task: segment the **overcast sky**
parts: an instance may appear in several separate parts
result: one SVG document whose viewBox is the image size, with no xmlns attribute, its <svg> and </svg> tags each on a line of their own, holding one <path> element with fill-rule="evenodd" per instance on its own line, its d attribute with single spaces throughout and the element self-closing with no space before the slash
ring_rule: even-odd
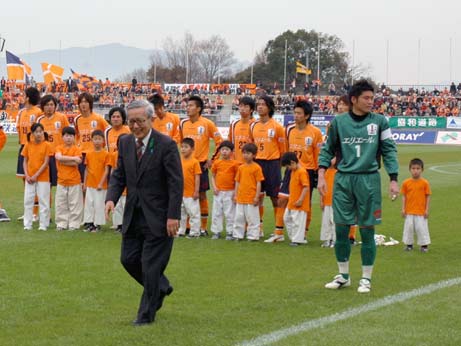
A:
<svg viewBox="0 0 461 346">
<path fill-rule="evenodd" d="M 217 33 L 225 38 L 239 60 L 252 60 L 255 51 L 262 49 L 268 41 L 287 30 L 310 29 L 338 36 L 345 43 L 347 51 L 352 55 L 354 42 L 354 62 L 370 67 L 371 75 L 378 81 L 393 84 L 431 84 L 451 81 L 461 82 L 461 0 L 392 0 L 370 1 L 354 0 L 298 1 L 204 0 L 196 1 L 114 0 L 42 1 L 24 0 L 20 1 L 2 1 L 0 9 L 0 35 L 7 40 L 6 49 L 18 54 L 48 49 L 58 49 L 60 40 L 63 48 L 79 46 L 87 47 L 114 42 L 146 49 L 161 48 L 164 37 L 181 38 L 188 30 L 199 40 Z M 389 59 L 386 63 L 386 45 L 389 41 Z M 0 64 L 4 65 L 3 53 Z"/>
</svg>

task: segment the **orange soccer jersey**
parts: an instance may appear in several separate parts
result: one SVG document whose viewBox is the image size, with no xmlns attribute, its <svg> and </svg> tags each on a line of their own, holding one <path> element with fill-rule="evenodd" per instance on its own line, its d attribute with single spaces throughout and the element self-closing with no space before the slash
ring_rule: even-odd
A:
<svg viewBox="0 0 461 346">
<path fill-rule="evenodd" d="M 309 212 L 310 210 L 309 182 L 307 171 L 301 167 L 291 172 L 291 176 L 290 180 L 289 189 L 290 192 L 287 207 L 290 210 L 298 210 Z M 296 208 L 295 202 L 300 198 L 302 191 L 306 186 L 308 188 L 307 193 L 305 197 L 301 206 Z"/>
<path fill-rule="evenodd" d="M 39 143 L 36 143 L 33 141 L 26 143 L 21 153 L 22 157 L 27 158 L 27 174 L 30 176 L 34 175 L 40 168 L 43 164 L 46 158 L 52 155 L 52 150 L 50 145 L 47 141 L 43 141 Z M 49 171 L 49 166 L 47 165 L 43 172 L 38 176 L 37 181 L 40 182 L 50 182 Z"/>
<path fill-rule="evenodd" d="M 235 148 L 234 153 L 234 159 L 241 163 L 244 163 L 242 149 L 245 144 L 252 142 L 250 130 L 250 126 L 255 121 L 252 119 L 247 123 L 243 123 L 241 119 L 235 121 L 230 125 L 228 139 L 234 144 Z"/>
<path fill-rule="evenodd" d="M 2 150 L 6 143 L 7 139 L 6 135 L 3 129 L 3 128 L 0 127 L 0 151 Z"/>
<path fill-rule="evenodd" d="M 326 194 L 322 197 L 324 206 L 332 206 L 333 199 L 333 195 L 334 179 L 337 169 L 333 168 L 328 168 L 325 172 L 325 178 L 327 189 Z"/>
<path fill-rule="evenodd" d="M 318 169 L 318 157 L 323 141 L 322 133 L 319 129 L 311 124 L 309 124 L 302 130 L 298 129 L 295 124 L 292 124 L 287 126 L 286 130 L 287 144 L 288 151 L 295 152 L 302 167 L 306 169 Z"/>
<path fill-rule="evenodd" d="M 53 155 L 57 146 L 63 145 L 62 134 L 62 128 L 69 126 L 69 122 L 66 115 L 56 112 L 50 117 L 44 116 L 44 115 L 38 118 L 37 122 L 42 124 L 46 133 L 48 134 L 48 141 L 52 147 L 52 151 Z"/>
<path fill-rule="evenodd" d="M 163 119 L 156 117 L 152 118 L 152 128 L 169 137 L 177 143 L 179 142 L 180 135 L 179 134 L 179 126 L 180 120 L 178 115 L 167 111 Z"/>
<path fill-rule="evenodd" d="M 251 124 L 251 138 L 258 148 L 256 159 L 265 160 L 275 160 L 280 158 L 286 150 L 285 135 L 284 128 L 278 122 L 271 118 L 265 124 L 258 120 Z"/>
<path fill-rule="evenodd" d="M 201 174 L 201 170 L 200 165 L 198 160 L 192 157 L 187 159 L 181 158 L 182 169 L 183 173 L 184 184 L 183 197 L 193 197 L 194 192 L 196 187 L 195 184 L 195 180 L 196 176 Z"/>
<path fill-rule="evenodd" d="M 100 151 L 91 151 L 87 152 L 85 159 L 86 171 L 87 169 L 86 178 L 86 187 L 92 188 L 96 189 L 98 186 L 104 174 L 106 167 L 112 165 L 112 157 L 105 149 Z M 103 183 L 102 189 L 107 189 L 107 178 Z"/>
<path fill-rule="evenodd" d="M 235 160 L 226 160 L 218 159 L 213 162 L 211 169 L 212 173 L 214 176 L 216 186 L 218 190 L 225 191 L 229 191 L 234 190 L 235 186 L 235 177 L 237 173 L 240 164 Z"/>
<path fill-rule="evenodd" d="M 110 126 L 103 117 L 96 113 L 92 113 L 87 117 L 79 115 L 75 118 L 74 123 L 77 135 L 77 145 L 81 148 L 82 153 L 86 153 L 92 150 L 93 146 L 91 140 L 91 133 L 97 129 L 103 131 Z"/>
<path fill-rule="evenodd" d="M 406 214 L 415 215 L 424 215 L 426 210 L 426 199 L 428 195 L 431 195 L 431 189 L 429 183 L 426 179 L 422 178 L 417 179 L 409 178 L 404 181 L 401 188 L 401 192 L 405 197 L 405 204 L 404 208 Z"/>
<path fill-rule="evenodd" d="M 123 125 L 119 130 L 116 130 L 116 129 L 112 127 L 108 127 L 105 131 L 105 142 L 106 148 L 109 153 L 113 153 L 117 151 L 117 145 L 118 139 L 121 135 L 126 134 L 130 134 L 131 131 L 127 125 Z"/>
<path fill-rule="evenodd" d="M 195 144 L 194 156 L 199 162 L 203 162 L 207 160 L 209 151 L 210 143 L 210 139 L 214 139 L 216 148 L 218 148 L 220 143 L 222 142 L 222 137 L 215 124 L 211 121 L 201 116 L 200 116 L 197 121 L 193 122 L 189 119 L 185 119 L 181 120 L 180 125 L 180 141 L 184 138 L 191 138 L 194 140 Z"/>
<path fill-rule="evenodd" d="M 58 180 L 59 185 L 67 187 L 77 185 L 81 183 L 81 176 L 79 172 L 78 166 L 68 166 L 63 164 L 58 160 L 56 160 Z M 56 148 L 56 153 L 59 153 L 64 156 L 82 157 L 81 149 L 74 145 L 70 146 L 72 147 L 67 147 L 63 145 Z"/>
<path fill-rule="evenodd" d="M 27 142 L 27 134 L 31 131 L 31 127 L 33 123 L 37 122 L 37 120 L 42 114 L 41 108 L 34 106 L 29 109 L 24 108 L 18 113 L 17 118 L 16 125 L 19 138 L 19 143 L 24 146 Z"/>
<path fill-rule="evenodd" d="M 257 163 L 253 162 L 250 164 L 243 164 L 239 166 L 235 180 L 239 184 L 236 196 L 237 203 L 242 204 L 253 204 L 256 196 L 257 188 L 257 183 L 263 181 L 264 179 L 263 173 L 261 167 Z"/>
</svg>

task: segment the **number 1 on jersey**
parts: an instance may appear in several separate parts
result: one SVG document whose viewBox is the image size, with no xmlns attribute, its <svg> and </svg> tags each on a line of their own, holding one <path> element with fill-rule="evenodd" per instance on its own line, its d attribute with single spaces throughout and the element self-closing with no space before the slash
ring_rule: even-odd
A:
<svg viewBox="0 0 461 346">
<path fill-rule="evenodd" d="M 359 145 L 355 145 L 356 153 L 356 157 L 359 158 L 360 158 L 361 154 L 361 146 Z"/>
</svg>

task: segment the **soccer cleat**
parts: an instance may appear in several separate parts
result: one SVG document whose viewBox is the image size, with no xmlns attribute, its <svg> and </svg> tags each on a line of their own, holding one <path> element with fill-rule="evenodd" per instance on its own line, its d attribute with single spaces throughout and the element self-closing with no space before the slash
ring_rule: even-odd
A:
<svg viewBox="0 0 461 346">
<path fill-rule="evenodd" d="M 12 220 L 8 217 L 8 216 L 5 210 L 4 209 L 0 209 L 0 222 L 8 222 Z"/>
<path fill-rule="evenodd" d="M 214 233 L 212 237 L 210 238 L 213 240 L 217 240 L 221 238 L 221 237 L 220 233 Z"/>
<path fill-rule="evenodd" d="M 266 243 L 268 243 L 283 242 L 285 240 L 284 237 L 284 235 L 273 234 L 271 237 L 263 241 Z"/>
<path fill-rule="evenodd" d="M 323 248 L 329 248 L 330 246 L 330 242 L 332 241 L 328 240 L 327 240 L 325 241 L 321 244 L 322 249 Z"/>
<path fill-rule="evenodd" d="M 363 278 L 359 281 L 359 285 L 357 291 L 359 293 L 369 293 L 371 290 L 371 283 L 369 279 Z"/>
<path fill-rule="evenodd" d="M 23 215 L 19 217 L 18 216 L 17 221 L 23 221 L 24 219 L 24 215 Z"/>
<path fill-rule="evenodd" d="M 340 274 L 339 274 L 334 277 L 334 280 L 326 284 L 325 283 L 325 288 L 332 289 L 339 289 L 343 287 L 347 287 L 351 285 L 351 282 L 350 277 L 347 279 L 346 279 Z"/>
<path fill-rule="evenodd" d="M 208 231 L 205 229 L 201 229 L 200 231 L 200 235 L 201 237 L 205 237 L 208 236 Z"/>
</svg>

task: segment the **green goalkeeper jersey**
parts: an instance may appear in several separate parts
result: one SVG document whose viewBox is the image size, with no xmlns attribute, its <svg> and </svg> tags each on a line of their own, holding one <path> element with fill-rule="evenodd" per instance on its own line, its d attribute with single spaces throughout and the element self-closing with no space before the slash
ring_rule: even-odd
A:
<svg viewBox="0 0 461 346">
<path fill-rule="evenodd" d="M 319 166 L 329 167 L 331 159 L 335 156 L 337 157 L 337 167 L 338 171 L 345 173 L 365 174 L 375 172 L 380 168 L 380 158 L 382 155 L 385 168 L 389 175 L 398 175 L 398 164 L 396 147 L 386 118 L 380 114 L 370 113 L 362 117 L 346 113 L 336 116 L 332 121 L 328 133 L 328 138 L 319 155 Z"/>
</svg>

